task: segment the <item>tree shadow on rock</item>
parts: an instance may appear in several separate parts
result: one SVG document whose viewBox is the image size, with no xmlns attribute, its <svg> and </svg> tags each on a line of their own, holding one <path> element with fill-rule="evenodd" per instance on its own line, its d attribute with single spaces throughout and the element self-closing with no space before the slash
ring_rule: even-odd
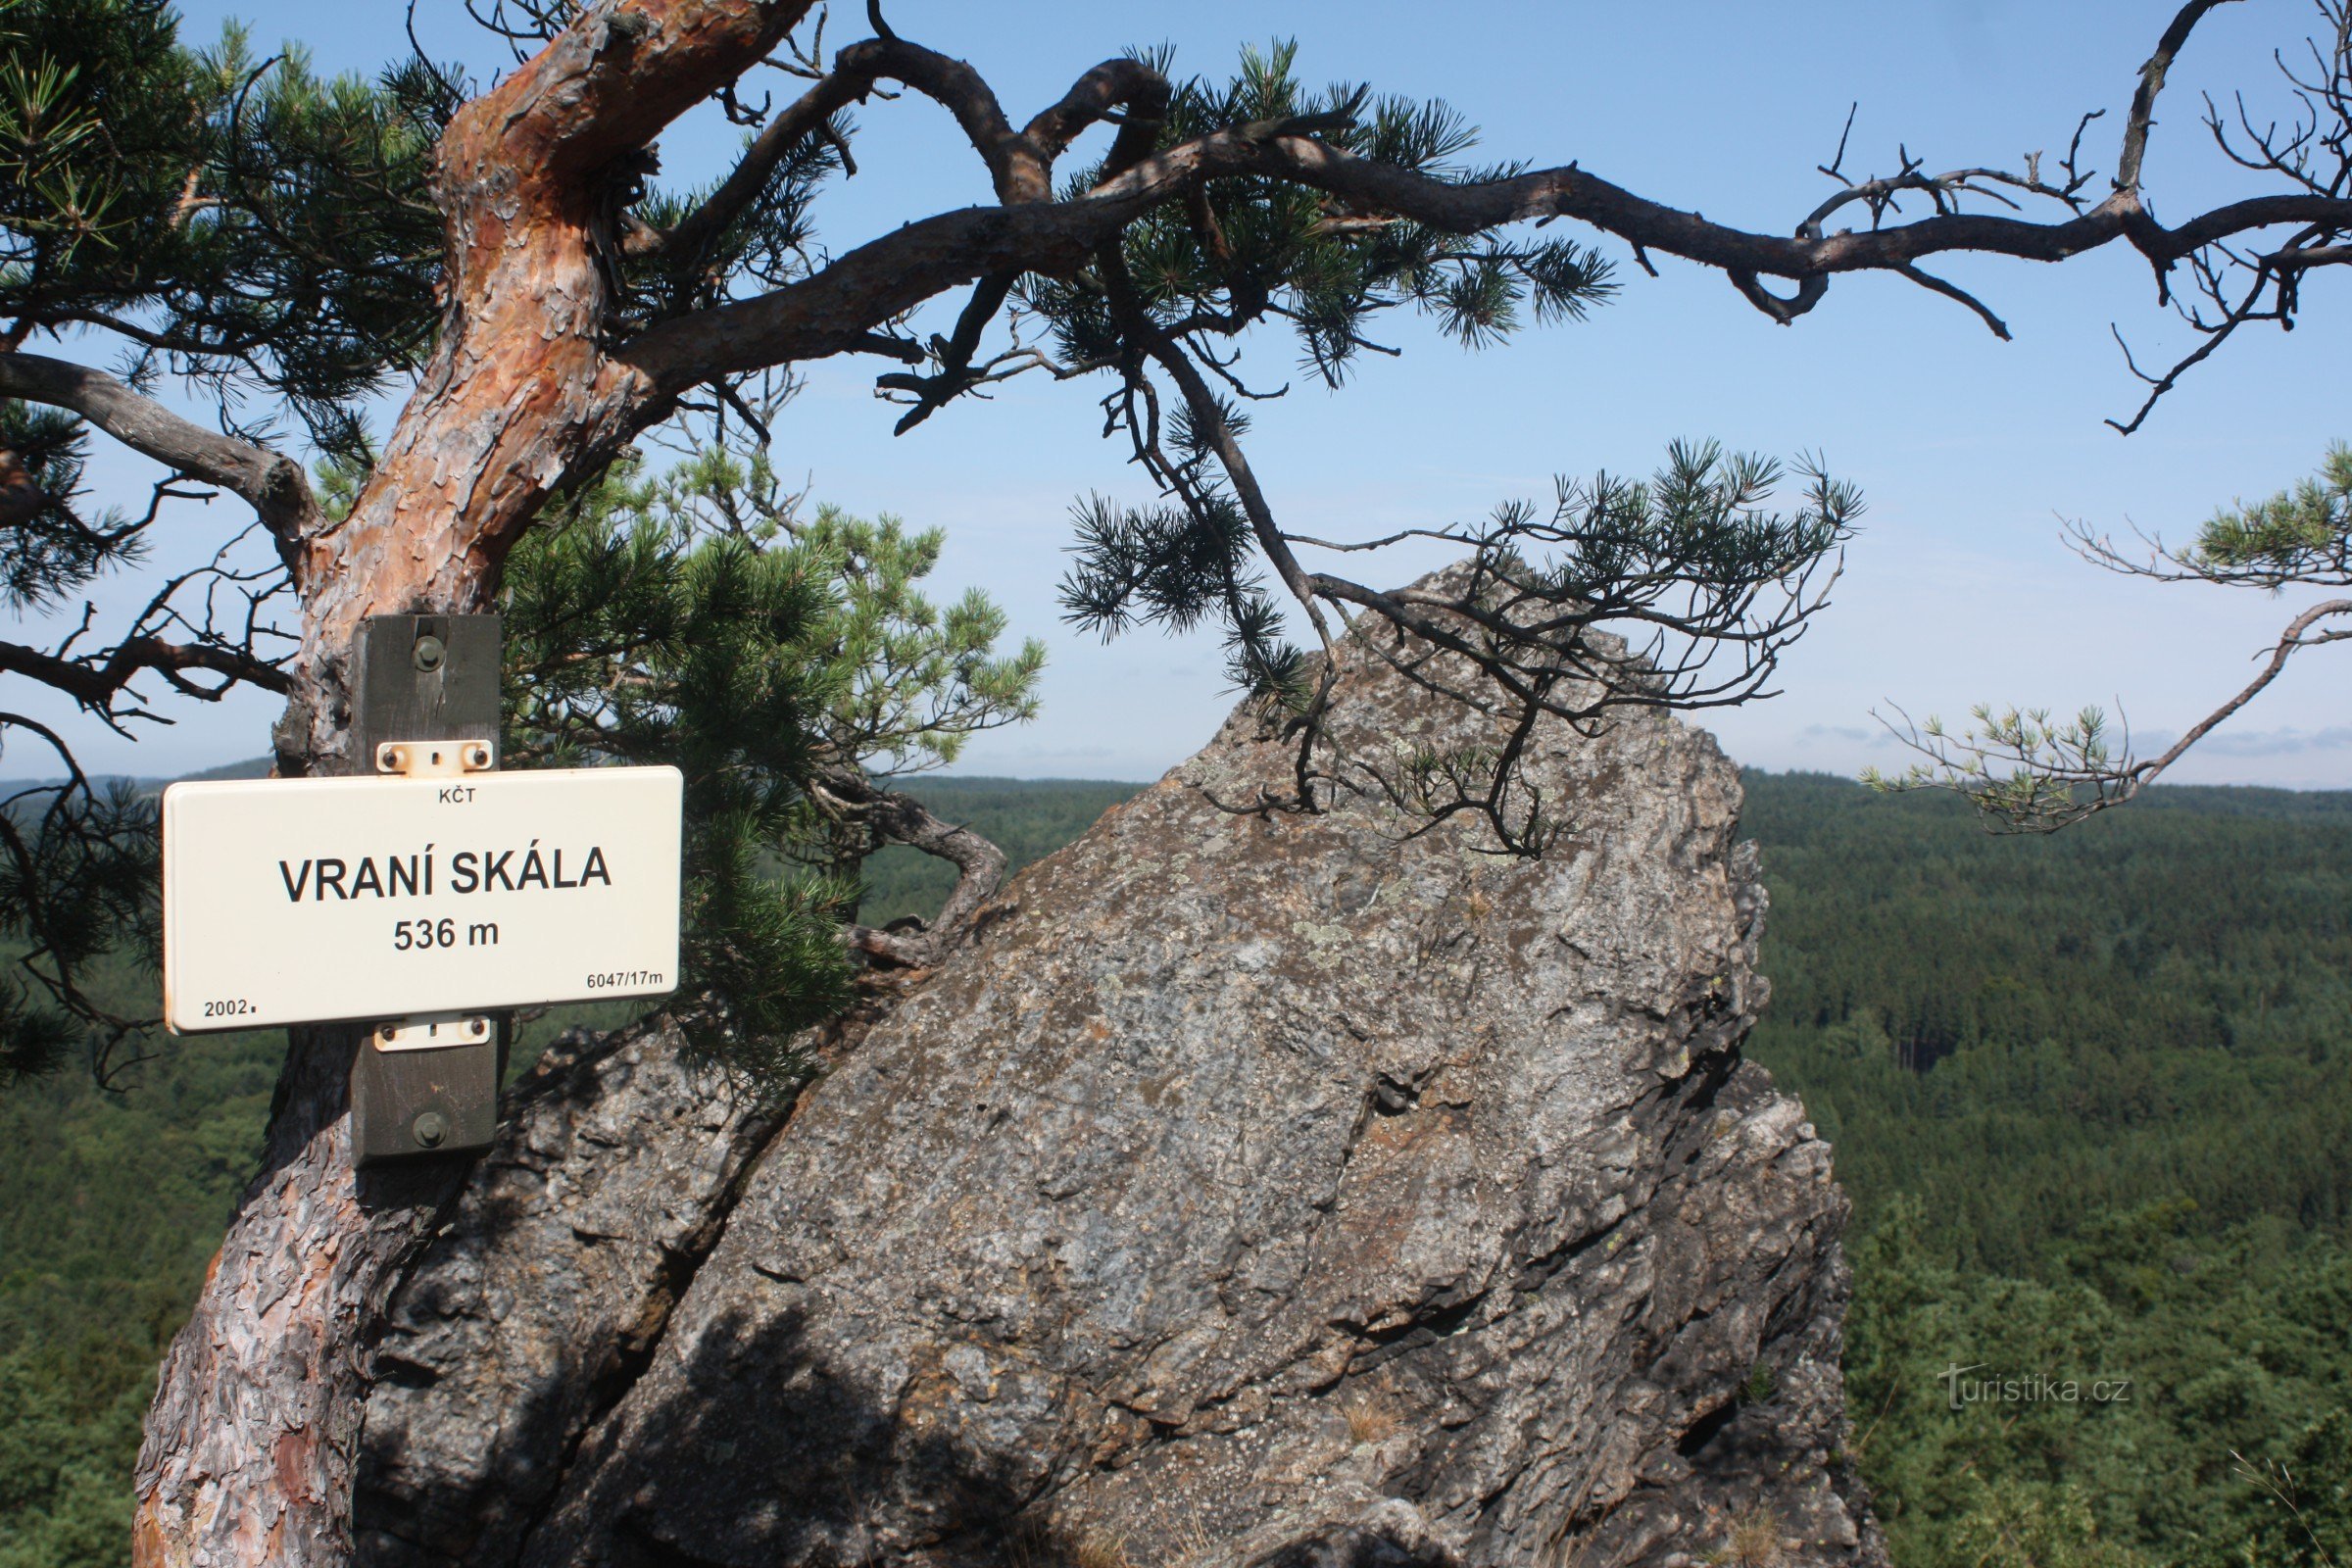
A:
<svg viewBox="0 0 2352 1568">
<path fill-rule="evenodd" d="M 1039 1507 L 1053 1480 L 1048 1458 L 1020 1447 L 1013 1423 L 995 1424 L 1012 1442 L 987 1449 L 958 1435 L 992 1426 L 987 1406 L 963 1403 L 944 1382 L 908 1381 L 885 1354 L 864 1365 L 835 1365 L 809 1346 L 807 1318 L 797 1306 L 759 1322 L 740 1308 L 697 1328 L 691 1351 L 642 1384 L 614 1422 L 588 1442 L 546 1541 L 533 1542 L 533 1560 L 598 1562 L 620 1568 L 853 1568 L 885 1562 L 948 1568 L 1089 1568 L 1127 1560 L 1116 1543 L 1070 1539 Z"/>
<path fill-rule="evenodd" d="M 466 1173 L 470 1184 L 443 1214 L 444 1229 L 395 1291 L 372 1350 L 354 1506 L 359 1562 L 368 1568 L 512 1563 L 562 1485 L 583 1436 L 615 1407 L 650 1366 L 675 1306 L 722 1230 L 728 1194 L 713 1189 L 704 1223 L 685 1236 L 597 1234 L 641 1187 L 648 1204 L 680 1200 L 660 1162 L 640 1160 L 628 1144 L 598 1136 L 593 1111 L 610 1094 L 636 1095 L 645 1086 L 612 1083 L 643 1073 L 622 1058 L 652 1028 L 646 1024 L 579 1042 L 577 1053 L 507 1090 L 499 1144 Z M 785 1112 L 781 1104 L 732 1119 L 724 1135 L 749 1159 Z M 635 1136 L 659 1139 L 671 1133 L 662 1117 L 649 1112 Z M 711 1157 L 707 1138 L 697 1145 L 697 1163 Z"/>
</svg>

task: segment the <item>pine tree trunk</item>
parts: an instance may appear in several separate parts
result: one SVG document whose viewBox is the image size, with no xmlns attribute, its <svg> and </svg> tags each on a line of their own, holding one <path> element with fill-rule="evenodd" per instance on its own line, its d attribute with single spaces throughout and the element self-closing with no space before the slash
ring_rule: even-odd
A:
<svg viewBox="0 0 2352 1568">
<path fill-rule="evenodd" d="M 399 1266 L 466 1178 L 466 1168 L 444 1161 L 370 1171 L 355 1182 L 350 1156 L 347 1080 L 359 1030 L 326 1025 L 293 1029 L 260 1174 L 243 1196 L 231 1231 L 210 1269 L 194 1314 L 165 1362 L 138 1468 L 134 1559 L 139 1564 L 318 1564 L 348 1560 L 348 1501 L 359 1434 L 364 1346 Z"/>
<path fill-rule="evenodd" d="M 435 190 L 446 220 L 448 308 L 433 358 L 348 518 L 306 537 L 296 566 L 304 638 L 276 749 L 281 773 L 349 773 L 350 650 L 364 618 L 374 613 L 481 612 L 492 604 L 503 559 L 554 484 L 600 462 L 662 409 L 644 375 L 605 355 L 618 197 L 642 149 L 662 125 L 769 48 L 808 7 L 730 0 L 632 0 L 571 29 L 454 119 L 441 143 Z M 351 1160 L 347 1086 L 359 1028 L 294 1028 L 267 1137 L 263 1172 L 245 1194 L 189 1323 L 168 1354 L 138 1465 L 134 1559 L 138 1565 L 327 1564 L 349 1561 L 351 1484 L 371 1333 L 402 1264 L 467 1175 L 448 1159 L 357 1174 Z"/>
</svg>

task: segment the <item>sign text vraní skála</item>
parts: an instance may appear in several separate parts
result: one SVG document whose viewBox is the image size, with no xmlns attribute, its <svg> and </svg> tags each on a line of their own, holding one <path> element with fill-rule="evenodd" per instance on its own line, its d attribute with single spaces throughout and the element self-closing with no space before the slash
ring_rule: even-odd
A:
<svg viewBox="0 0 2352 1568">
<path fill-rule="evenodd" d="M 171 785 L 163 799 L 166 1024 L 180 1033 L 345 1019 L 371 1020 L 666 993 L 678 984 L 682 777 L 674 767 L 617 767 L 417 778 L 392 777 L 199 782 Z"/>
</svg>

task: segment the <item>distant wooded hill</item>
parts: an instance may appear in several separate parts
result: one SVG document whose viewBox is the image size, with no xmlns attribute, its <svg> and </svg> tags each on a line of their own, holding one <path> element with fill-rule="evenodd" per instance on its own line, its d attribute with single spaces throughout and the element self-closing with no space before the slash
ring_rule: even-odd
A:
<svg viewBox="0 0 2352 1568">
<path fill-rule="evenodd" d="M 2352 1560 L 2352 795 L 2171 787 L 2052 839 L 1994 839 L 1947 797 L 1883 798 L 1829 776 L 1749 774 L 1745 830 L 1761 841 L 1772 904 L 1763 960 L 1775 998 L 1748 1050 L 1804 1098 L 1856 1202 L 1857 1305 L 1848 1329 L 1855 1455 L 1875 1487 L 1901 1567 Z M 267 1033 L 168 1044 L 133 1093 L 110 1100 L 69 1075 L 0 1101 L 0 1568 L 120 1563 L 128 1514 L 126 1480 L 154 1362 L 177 1324 L 252 1158 L 282 1044 Z M 1135 784 L 925 777 L 911 786 L 943 815 L 971 822 L 1023 865 L 1074 837 Z M 2013 1375 L 2131 1377 L 2129 1401 L 1950 1410 L 1939 1372 L 1974 1362 Z M 946 869 L 906 850 L 871 862 L 863 917 L 877 921 L 937 906 Z M 2236 1471 L 2230 1452 L 2285 1460 L 2303 1488 L 2301 1535 L 2264 1535 L 2287 1515 Z M 256 776 L 255 762 L 207 776 Z"/>
<path fill-rule="evenodd" d="M 1105 781 L 1023 780 L 981 777 L 920 777 L 902 784 L 943 817 L 972 826 L 1004 851 L 1013 869 L 1019 869 L 1077 838 L 1107 808 L 1140 793 L 1148 785 Z M 878 925 L 907 914 L 929 915 L 938 909 L 955 882 L 953 866 L 906 847 L 893 847 L 872 858 L 866 865 L 866 893 L 860 906 L 860 919 Z"/>
<path fill-rule="evenodd" d="M 231 762 L 173 778 L 153 778 L 135 775 L 92 775 L 92 784 L 103 790 L 118 782 L 125 782 L 140 790 L 157 792 L 167 784 L 183 778 L 187 780 L 224 780 L 265 778 L 270 776 L 273 763 L 266 757 Z M 29 787 L 52 786 L 66 782 L 63 778 L 39 779 L 0 779 L 0 795 L 11 794 Z"/>
</svg>

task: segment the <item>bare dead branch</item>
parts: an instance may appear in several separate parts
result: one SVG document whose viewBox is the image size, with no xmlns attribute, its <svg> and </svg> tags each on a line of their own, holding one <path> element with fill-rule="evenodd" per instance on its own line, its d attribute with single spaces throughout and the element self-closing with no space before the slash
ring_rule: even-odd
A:
<svg viewBox="0 0 2352 1568">
<path fill-rule="evenodd" d="M 0 669 L 39 681 L 96 710 L 105 708 L 138 673 L 157 670 L 170 677 L 185 671 L 204 671 L 227 677 L 229 682 L 251 684 L 281 695 L 292 689 L 287 673 L 271 663 L 225 648 L 167 643 L 152 637 L 126 639 L 97 662 L 61 658 L 19 644 L 0 642 Z M 200 688 L 184 681 L 173 681 L 182 694 L 216 700 L 223 690 Z"/>
<path fill-rule="evenodd" d="M 2140 73 L 2140 78 L 2127 117 L 2114 182 L 2118 192 L 2135 192 L 2139 189 L 2147 142 L 2154 125 L 2154 110 L 2170 71 L 2197 24 L 2214 9 L 2235 0 L 2189 0 L 2175 15 Z"/>
<path fill-rule="evenodd" d="M 665 233 L 643 224 L 628 236 L 625 247 L 629 255 L 660 254 L 683 271 L 699 267 L 719 235 L 759 199 L 778 166 L 808 137 L 823 133 L 833 117 L 870 88 L 871 80 L 836 70 L 768 122 L 722 182 L 686 218 Z"/>
<path fill-rule="evenodd" d="M 1326 191 L 1364 216 L 1391 214 L 1451 233 L 1477 233 L 1517 221 L 1573 218 L 1649 252 L 1671 254 L 1724 271 L 1758 309 L 1786 323 L 1817 307 L 1835 274 L 1869 270 L 1893 271 L 1965 303 L 1997 328 L 1998 318 L 1980 302 L 1917 270 L 1922 259 L 1956 251 L 2054 263 L 2125 239 L 2160 270 L 2232 235 L 2295 223 L 2329 233 L 2352 232 L 2352 196 L 2295 192 L 2247 197 L 2167 228 L 2147 214 L 2133 185 L 2123 183 L 2104 201 L 2051 221 L 1955 209 L 1946 199 L 1933 216 L 1858 230 L 1773 235 L 1740 230 L 1637 195 L 1575 166 L 1478 182 L 1454 182 L 1365 159 L 1288 127 L 1242 127 L 1210 134 L 1147 157 L 1075 200 L 937 215 L 849 253 L 803 283 L 653 327 L 623 352 L 659 387 L 686 386 L 705 375 L 839 352 L 857 334 L 945 290 L 1004 270 L 1063 276 L 1144 211 L 1220 177 L 1277 177 Z M 1863 198 L 1890 182 L 1865 182 L 1828 205 Z M 1783 296 L 1763 287 L 1764 276 L 1791 279 L 1796 291 Z M 2002 177 L 2062 198 L 2068 190 L 2020 176 Z M 2191 19 L 2225 0 L 2203 0 L 2181 14 Z M 1951 176 L 1965 184 L 1987 172 L 1962 171 Z"/>
<path fill-rule="evenodd" d="M 2130 771 L 2132 792 L 2157 778 L 2206 735 L 2239 711 L 2278 676 L 2293 654 L 2303 648 L 2352 638 L 2352 629 L 2330 629 L 2314 634 L 2313 628 L 2329 617 L 2352 614 L 2352 600 L 2333 600 L 2310 608 L 2288 623 L 2259 673 L 2247 686 L 2193 726 L 2159 757 L 2133 765 Z"/>
<path fill-rule="evenodd" d="M 1161 73 L 1133 58 L 1117 58 L 1101 63 L 1079 78 L 1059 102 L 1034 117 L 1024 130 L 1023 139 L 1047 172 L 1081 132 L 1118 108 L 1125 108 L 1119 131 L 1104 166 L 1104 174 L 1116 174 L 1142 161 L 1156 143 L 1171 86 Z M 1050 188 L 1040 191 L 1038 200 L 1051 194 Z"/>
<path fill-rule="evenodd" d="M 1994 335 L 2003 341 L 2012 341 L 2012 336 L 2006 324 L 1978 298 L 1955 285 L 1913 267 L 1897 268 L 1899 274 L 1927 289 L 1953 299 L 1967 307 L 1984 320 Z"/>
</svg>

